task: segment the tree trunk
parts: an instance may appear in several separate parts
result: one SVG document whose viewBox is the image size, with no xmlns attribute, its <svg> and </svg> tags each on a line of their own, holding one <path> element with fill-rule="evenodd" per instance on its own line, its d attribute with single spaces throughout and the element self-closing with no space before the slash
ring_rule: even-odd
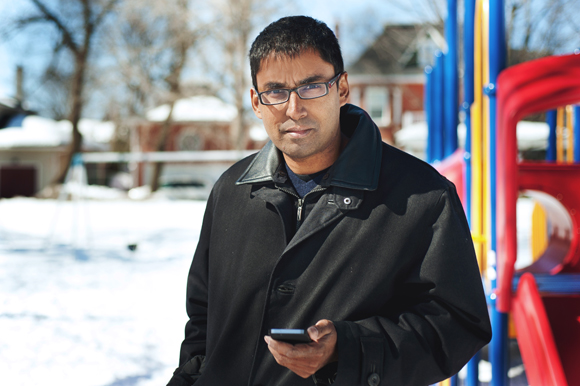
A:
<svg viewBox="0 0 580 386">
<path fill-rule="evenodd" d="M 82 148 L 83 137 L 79 130 L 79 123 L 82 112 L 83 103 L 82 98 L 87 57 L 87 51 L 84 50 L 75 55 L 75 72 L 73 78 L 71 93 L 71 109 L 69 119 L 72 125 L 72 136 L 65 162 L 61 167 L 58 177 L 54 181 L 54 183 L 59 184 L 64 183 L 67 174 L 74 154 L 81 152 Z"/>
<path fill-rule="evenodd" d="M 169 136 L 172 120 L 172 114 L 174 107 L 175 101 L 170 102 L 170 107 L 168 115 L 162 126 L 156 149 L 158 151 L 165 151 L 165 149 Z M 155 162 L 153 165 L 152 177 L 151 186 L 151 191 L 153 192 L 157 191 L 160 185 L 159 180 L 163 169 L 164 163 L 162 162 Z"/>
</svg>

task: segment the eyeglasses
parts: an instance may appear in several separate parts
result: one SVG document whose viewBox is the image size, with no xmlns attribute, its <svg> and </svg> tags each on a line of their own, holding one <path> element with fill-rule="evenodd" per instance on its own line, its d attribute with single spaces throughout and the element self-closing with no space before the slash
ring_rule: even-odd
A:
<svg viewBox="0 0 580 386">
<path fill-rule="evenodd" d="M 284 103 L 289 100 L 291 92 L 295 91 L 301 99 L 312 99 L 319 98 L 328 94 L 329 90 L 338 80 L 344 72 L 341 72 L 327 82 L 313 83 L 308 84 L 292 89 L 278 89 L 270 90 L 258 93 L 258 97 L 261 103 L 265 105 L 275 105 Z"/>
</svg>

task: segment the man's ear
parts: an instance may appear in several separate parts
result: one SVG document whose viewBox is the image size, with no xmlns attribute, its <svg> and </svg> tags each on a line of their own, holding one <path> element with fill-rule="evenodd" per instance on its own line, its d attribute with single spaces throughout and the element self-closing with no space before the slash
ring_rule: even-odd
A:
<svg viewBox="0 0 580 386">
<path fill-rule="evenodd" d="M 338 82 L 339 89 L 338 89 L 340 104 L 340 106 L 344 106 L 348 101 L 349 99 L 349 95 L 350 91 L 348 81 L 348 74 L 345 72 L 340 78 Z"/>
<path fill-rule="evenodd" d="M 256 116 L 260 119 L 262 119 L 262 117 L 260 109 L 260 103 L 257 91 L 253 88 L 251 88 L 250 91 L 252 108 Z"/>
</svg>

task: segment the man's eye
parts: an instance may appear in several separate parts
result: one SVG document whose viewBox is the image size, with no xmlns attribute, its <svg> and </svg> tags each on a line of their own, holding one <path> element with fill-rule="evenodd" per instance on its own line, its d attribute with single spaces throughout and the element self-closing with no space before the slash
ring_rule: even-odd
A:
<svg viewBox="0 0 580 386">
<path fill-rule="evenodd" d="M 307 91 L 314 90 L 318 90 L 325 87 L 321 84 L 309 84 L 302 87 L 301 88 L 302 90 Z"/>
<path fill-rule="evenodd" d="M 283 94 L 287 91 L 282 89 L 277 89 L 275 90 L 271 90 L 267 92 L 268 95 L 272 95 L 272 96 L 276 95 Z"/>
</svg>

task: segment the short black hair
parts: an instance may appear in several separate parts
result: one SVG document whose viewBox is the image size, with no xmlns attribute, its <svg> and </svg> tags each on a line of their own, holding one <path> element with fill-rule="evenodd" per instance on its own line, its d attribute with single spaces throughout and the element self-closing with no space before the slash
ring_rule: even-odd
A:
<svg viewBox="0 0 580 386">
<path fill-rule="evenodd" d="M 333 65 L 335 74 L 344 72 L 344 65 L 338 40 L 330 28 L 323 22 L 307 16 L 291 16 L 282 18 L 270 24 L 257 36 L 252 45 L 249 53 L 251 73 L 253 85 L 257 91 L 257 82 L 256 77 L 263 60 L 273 53 L 277 56 L 283 56 L 296 57 L 305 51 L 312 50 L 318 52 L 323 60 Z"/>
</svg>

